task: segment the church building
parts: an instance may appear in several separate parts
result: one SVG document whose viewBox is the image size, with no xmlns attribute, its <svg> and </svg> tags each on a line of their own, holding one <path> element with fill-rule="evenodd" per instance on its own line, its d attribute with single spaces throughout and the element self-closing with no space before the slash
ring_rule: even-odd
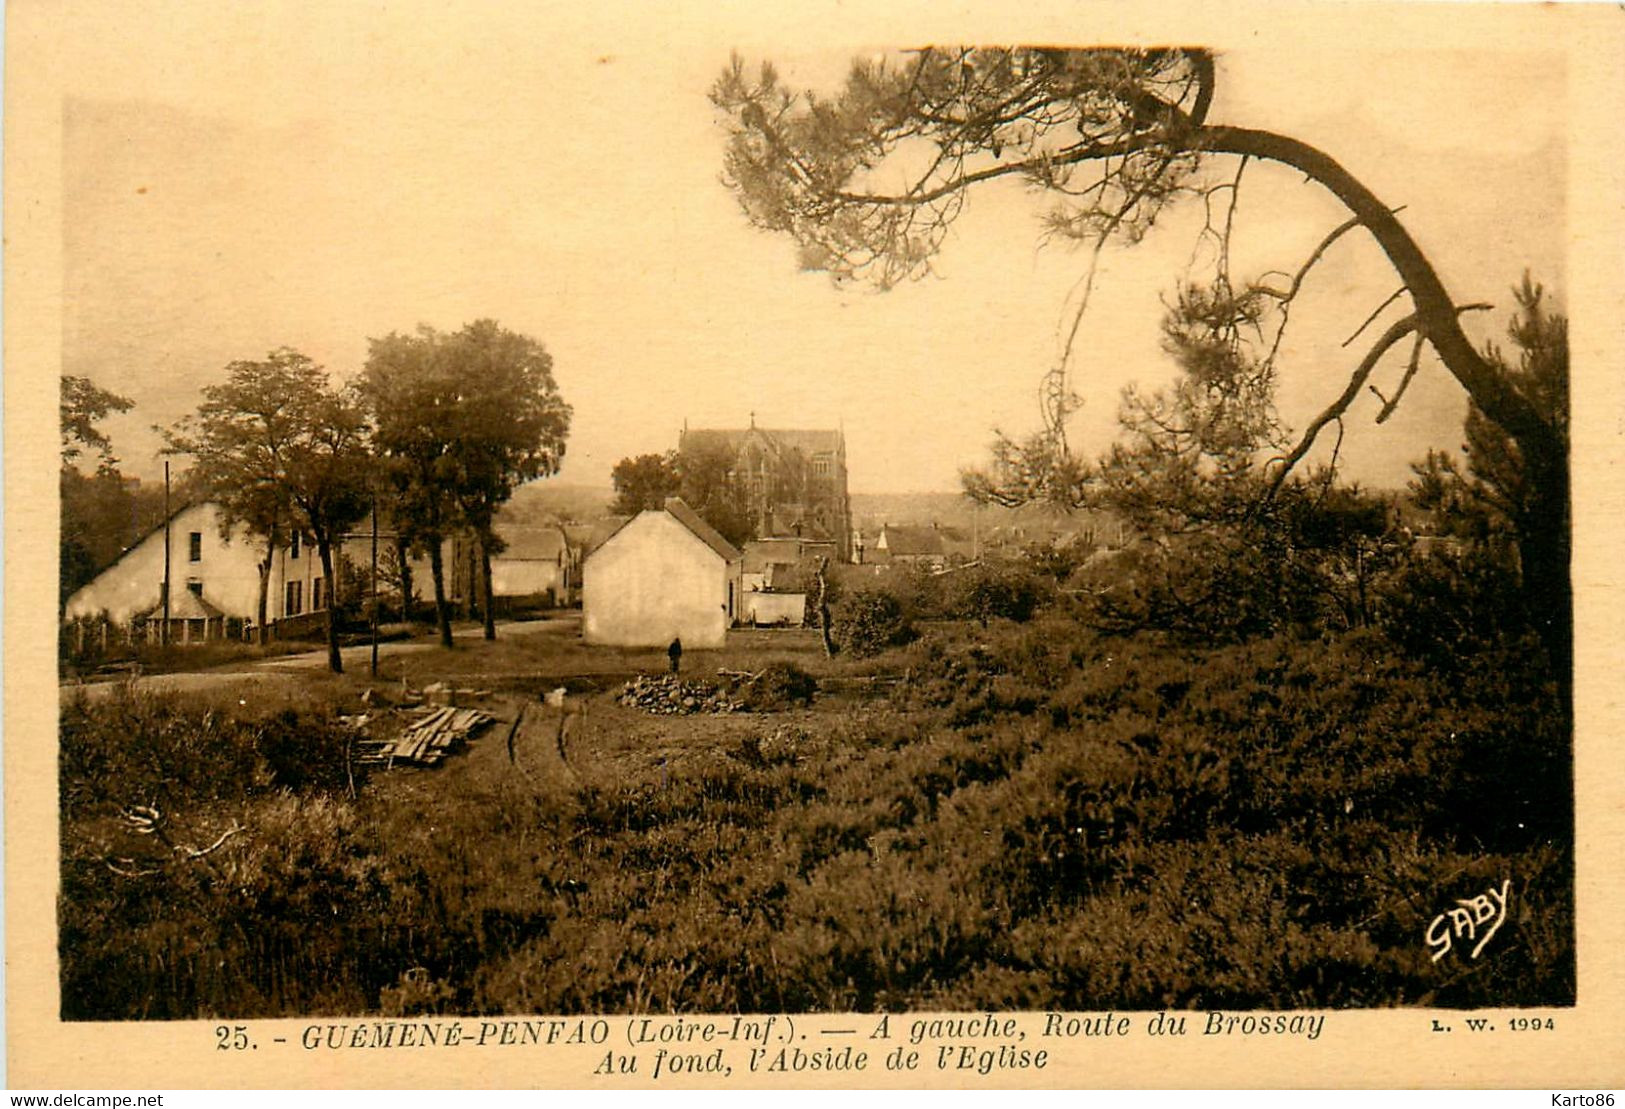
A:
<svg viewBox="0 0 1625 1109">
<path fill-rule="evenodd" d="M 758 428 L 753 418 L 747 429 L 684 429 L 679 440 L 679 453 L 684 456 L 722 458 L 728 460 L 730 482 L 739 504 L 752 521 L 752 539 L 793 538 L 830 545 L 831 560 L 844 562 L 850 558 L 851 520 L 844 435 L 840 430 L 786 430 Z"/>
</svg>

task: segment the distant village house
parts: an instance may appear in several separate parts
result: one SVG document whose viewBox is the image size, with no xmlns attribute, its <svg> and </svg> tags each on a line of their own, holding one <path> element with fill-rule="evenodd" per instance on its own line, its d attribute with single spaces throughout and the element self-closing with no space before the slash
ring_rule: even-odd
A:
<svg viewBox="0 0 1625 1109">
<path fill-rule="evenodd" d="M 579 578 L 578 549 L 561 525 L 554 523 L 523 523 L 499 518 L 493 527 L 503 548 L 491 558 L 492 592 L 499 615 L 526 608 L 561 608 L 573 603 Z M 453 544 L 452 573 L 452 593 L 455 600 L 465 605 L 477 605 L 482 593 L 478 545 L 472 538 L 460 537 Z"/>
</svg>

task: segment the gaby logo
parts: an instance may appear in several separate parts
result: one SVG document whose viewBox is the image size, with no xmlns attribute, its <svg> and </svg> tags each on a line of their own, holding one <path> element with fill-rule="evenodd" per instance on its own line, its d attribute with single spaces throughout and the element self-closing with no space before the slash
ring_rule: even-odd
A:
<svg viewBox="0 0 1625 1109">
<path fill-rule="evenodd" d="M 1475 959 L 1505 921 L 1510 897 L 1510 879 L 1503 881 L 1499 889 L 1493 888 L 1468 900 L 1457 899 L 1457 906 L 1438 915 L 1430 923 L 1425 934 L 1426 943 L 1434 949 L 1431 959 L 1435 963 L 1450 952 L 1457 941 L 1475 942 L 1469 956 Z"/>
</svg>

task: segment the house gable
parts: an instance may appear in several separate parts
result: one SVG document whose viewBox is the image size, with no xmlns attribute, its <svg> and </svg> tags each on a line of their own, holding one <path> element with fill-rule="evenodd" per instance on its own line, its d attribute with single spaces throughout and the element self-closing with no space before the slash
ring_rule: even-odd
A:
<svg viewBox="0 0 1625 1109">
<path fill-rule="evenodd" d="M 221 537 L 219 508 L 208 501 L 180 507 L 168 520 L 169 571 L 171 586 L 171 618 L 194 597 L 200 598 L 215 615 L 252 619 L 257 603 L 260 559 L 264 555 L 250 534 L 240 528 L 231 532 L 229 540 Z M 162 609 L 166 528 L 160 525 L 135 543 L 103 571 L 69 597 L 63 613 L 67 618 L 92 617 L 104 613 L 116 623 L 125 623 L 138 616 Z"/>
<path fill-rule="evenodd" d="M 664 646 L 675 635 L 691 646 L 721 646 L 738 600 L 740 559 L 735 549 L 678 502 L 679 507 L 644 511 L 620 527 L 588 556 L 583 567 L 583 634 L 587 642 L 631 646 Z"/>
</svg>

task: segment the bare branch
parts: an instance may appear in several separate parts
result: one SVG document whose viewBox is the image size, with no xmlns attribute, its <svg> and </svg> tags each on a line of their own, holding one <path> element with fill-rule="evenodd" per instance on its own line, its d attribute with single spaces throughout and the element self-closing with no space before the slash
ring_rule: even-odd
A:
<svg viewBox="0 0 1625 1109">
<path fill-rule="evenodd" d="M 1294 276 L 1287 290 L 1280 291 L 1264 285 L 1252 285 L 1251 290 L 1274 298 L 1284 302 L 1291 302 L 1300 290 L 1303 281 L 1307 274 L 1319 261 L 1328 249 L 1344 234 L 1360 224 L 1359 217 L 1351 217 L 1325 236 L 1300 267 Z"/>
<path fill-rule="evenodd" d="M 1401 285 L 1374 310 L 1347 339 L 1342 342 L 1341 346 L 1346 348 L 1354 342 L 1365 330 L 1384 310 L 1407 291 L 1407 286 Z"/>
<path fill-rule="evenodd" d="M 1394 323 L 1381 335 L 1356 368 L 1342 394 L 1309 425 L 1298 445 L 1286 455 L 1271 459 L 1266 465 L 1280 467 L 1269 486 L 1266 497 L 1274 496 L 1292 469 L 1312 449 L 1315 439 L 1327 424 L 1342 417 L 1364 386 L 1377 362 L 1393 345 L 1419 327 L 1419 318 L 1413 313 Z M 1491 305 L 1483 302 L 1456 307 L 1455 314 L 1491 309 Z"/>
<path fill-rule="evenodd" d="M 1417 333 L 1414 339 L 1406 371 L 1402 378 L 1392 399 L 1384 397 L 1373 385 L 1368 387 L 1383 403 L 1383 407 L 1374 421 L 1378 424 L 1385 423 L 1395 411 L 1409 384 L 1418 371 L 1420 356 L 1425 340 L 1423 334 Z"/>
<path fill-rule="evenodd" d="M 1265 466 L 1280 466 L 1266 490 L 1266 499 L 1273 496 L 1279 489 L 1294 466 L 1304 458 L 1312 448 L 1318 435 L 1329 423 L 1340 419 L 1361 391 L 1377 362 L 1393 345 L 1416 329 L 1419 323 L 1414 314 L 1395 322 L 1382 335 L 1356 368 L 1344 390 L 1336 400 L 1309 424 L 1298 444 L 1288 454 L 1271 459 Z"/>
<path fill-rule="evenodd" d="M 203 858 L 223 846 L 232 836 L 246 831 L 240 824 L 235 824 L 226 831 L 212 844 L 208 847 L 200 849 L 182 845 L 175 845 L 175 851 L 186 854 L 190 858 Z"/>
<path fill-rule="evenodd" d="M 160 873 L 160 869 L 156 868 L 139 869 L 135 867 L 135 860 L 130 858 L 121 858 L 116 862 L 123 865 L 117 865 L 114 860 L 104 858 L 104 863 L 110 871 L 123 877 L 132 878 L 143 878 Z"/>
</svg>

